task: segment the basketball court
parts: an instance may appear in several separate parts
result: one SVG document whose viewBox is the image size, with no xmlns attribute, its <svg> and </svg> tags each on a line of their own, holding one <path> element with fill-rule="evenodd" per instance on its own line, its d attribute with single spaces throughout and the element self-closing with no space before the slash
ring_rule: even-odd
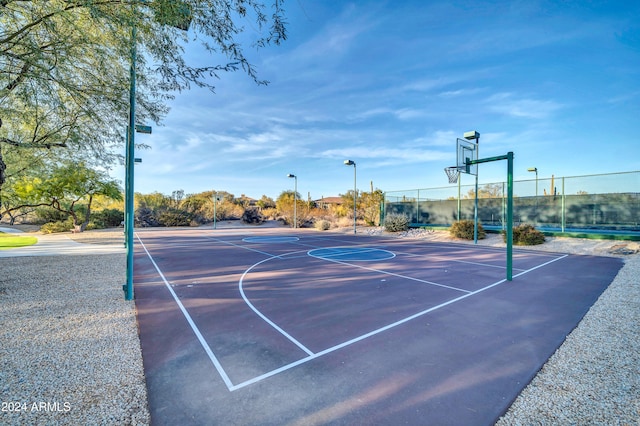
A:
<svg viewBox="0 0 640 426">
<path fill-rule="evenodd" d="M 152 424 L 310 425 L 315 424 L 442 424 L 491 425 L 498 419 L 608 286 L 622 266 L 621 259 L 513 249 L 513 281 L 506 280 L 505 250 L 471 245 L 339 234 L 309 230 L 247 228 L 237 229 L 186 229 L 138 230 L 135 251 L 135 294 Z"/>
</svg>

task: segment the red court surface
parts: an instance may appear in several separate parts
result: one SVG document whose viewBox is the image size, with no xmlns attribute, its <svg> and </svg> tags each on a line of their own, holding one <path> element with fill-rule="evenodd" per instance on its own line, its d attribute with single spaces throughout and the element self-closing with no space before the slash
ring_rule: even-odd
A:
<svg viewBox="0 0 640 426">
<path fill-rule="evenodd" d="M 465 244 L 437 243 L 416 240 L 336 234 L 307 230 L 249 228 L 220 230 L 202 228 L 174 230 L 138 230 L 135 248 L 134 287 L 151 418 L 154 425 L 198 424 L 241 425 L 388 425 L 490 425 L 495 423 L 612 281 L 623 263 L 617 258 L 569 255 L 514 249 L 513 281 L 505 281 L 505 250 Z"/>
</svg>

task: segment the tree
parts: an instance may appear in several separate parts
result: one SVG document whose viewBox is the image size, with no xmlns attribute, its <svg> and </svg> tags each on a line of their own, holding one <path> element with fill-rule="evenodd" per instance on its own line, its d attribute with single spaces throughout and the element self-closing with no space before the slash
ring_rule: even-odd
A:
<svg viewBox="0 0 640 426">
<path fill-rule="evenodd" d="M 497 184 L 487 184 L 482 187 L 478 189 L 478 198 L 503 198 L 503 188 L 502 184 Z M 467 194 L 467 198 L 471 199 L 475 199 L 475 189 L 470 189 Z"/>
<path fill-rule="evenodd" d="M 68 148 L 78 152 L 85 162 L 108 166 L 118 159 L 112 148 L 123 143 L 122 135 L 129 112 L 129 67 L 132 48 L 132 28 L 136 27 L 137 60 L 136 123 L 154 122 L 158 124 L 167 111 L 166 101 L 172 97 L 172 93 L 190 88 L 192 84 L 214 90 L 212 82 L 224 72 L 242 70 L 258 84 L 268 83 L 258 79 L 256 71 L 245 55 L 239 39 L 245 22 L 254 22 L 250 29 L 258 34 L 253 46 L 262 47 L 272 43 L 277 44 L 287 38 L 281 0 L 275 0 L 269 11 L 259 0 L 103 0 L 73 1 L 69 0 L 0 0 L 0 118 L 4 123 L 0 130 L 0 191 L 5 181 L 6 163 L 2 154 L 3 146 L 37 149 Z M 200 42 L 204 51 L 210 55 L 206 65 L 189 65 L 184 57 L 184 48 L 191 42 Z"/>
<path fill-rule="evenodd" d="M 4 152 L 5 156 L 12 165 L 6 172 L 5 177 L 7 184 L 0 190 L 1 194 L 0 201 L 0 220 L 5 216 L 9 216 L 12 225 L 19 216 L 26 216 L 34 212 L 37 207 L 41 205 L 39 200 L 35 201 L 22 198 L 16 191 L 14 184 L 27 176 L 46 176 L 51 167 L 52 151 L 48 150 L 22 150 L 11 146 L 6 148 Z"/>
<path fill-rule="evenodd" d="M 71 163 L 59 165 L 50 171 L 46 176 L 29 178 L 24 177 L 14 184 L 16 200 L 22 200 L 23 204 L 11 207 L 14 209 L 39 206 L 48 206 L 60 212 L 67 214 L 73 218 L 73 225 L 80 231 L 84 231 L 90 220 L 93 198 L 99 195 L 118 200 L 122 199 L 121 189 L 117 183 L 109 178 L 106 173 L 89 168 L 84 164 Z M 84 211 L 83 217 L 80 216 L 80 211 Z"/>
<path fill-rule="evenodd" d="M 276 205 L 275 201 L 271 198 L 265 195 L 262 195 L 261 199 L 256 202 L 256 205 L 262 209 L 270 208 L 274 208 L 277 206 Z"/>
<path fill-rule="evenodd" d="M 381 204 L 384 202 L 384 195 L 383 190 L 377 189 L 372 192 L 362 192 L 360 196 L 360 204 L 362 212 L 362 215 L 367 225 L 379 225 L 380 219 Z"/>
<path fill-rule="evenodd" d="M 281 193 L 276 200 L 276 208 L 286 219 L 289 223 L 293 223 L 294 211 L 297 221 L 297 227 L 307 221 L 309 210 L 308 204 L 301 200 L 300 194 L 290 190 L 286 190 Z M 297 203 L 293 202 L 297 200 Z"/>
<path fill-rule="evenodd" d="M 342 199 L 342 203 L 341 208 L 339 214 L 346 216 L 353 216 L 354 212 L 354 190 L 350 190 L 343 194 L 339 194 Z M 358 215 L 358 209 L 360 208 L 361 200 L 360 195 L 356 191 L 355 200 L 356 204 L 355 209 L 356 218 Z"/>
</svg>

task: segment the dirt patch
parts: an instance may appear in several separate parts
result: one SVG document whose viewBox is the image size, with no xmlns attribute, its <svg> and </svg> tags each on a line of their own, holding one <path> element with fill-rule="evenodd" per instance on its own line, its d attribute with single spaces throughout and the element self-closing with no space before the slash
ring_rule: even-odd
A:
<svg viewBox="0 0 640 426">
<path fill-rule="evenodd" d="M 69 233 L 67 234 L 69 238 L 77 242 L 87 244 L 110 245 L 124 245 L 124 241 L 125 241 L 123 228 L 110 228 L 106 229 L 85 231 L 80 233 Z"/>
</svg>

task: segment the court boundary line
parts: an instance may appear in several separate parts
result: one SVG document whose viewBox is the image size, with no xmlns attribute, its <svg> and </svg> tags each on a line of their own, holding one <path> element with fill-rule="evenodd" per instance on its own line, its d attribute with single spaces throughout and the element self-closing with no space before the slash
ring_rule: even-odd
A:
<svg viewBox="0 0 640 426">
<path fill-rule="evenodd" d="M 418 318 L 441 308 L 478 294 L 508 281 L 504 278 L 492 284 L 429 308 L 392 323 L 369 332 L 357 337 L 318 352 L 301 359 L 245 381 L 233 386 L 229 391 L 234 391 L 258 382 L 320 357 L 356 343 L 363 340 Z M 527 273 L 567 257 L 569 255 L 565 254 L 563 256 L 553 259 L 522 272 L 514 277 L 523 275 Z"/>
<path fill-rule="evenodd" d="M 466 293 L 470 293 L 471 291 L 430 281 L 408 276 L 403 275 L 391 272 L 369 267 L 363 265 L 350 263 L 347 261 L 343 261 L 329 258 L 319 257 L 308 255 L 311 257 L 326 261 L 353 267 L 370 271 L 382 274 L 396 277 L 427 284 L 445 288 L 452 290 Z"/>
<path fill-rule="evenodd" d="M 325 260 L 330 260 L 336 257 L 346 256 L 356 254 L 364 254 L 376 252 L 385 252 L 391 254 L 391 256 L 386 258 L 356 259 L 348 259 L 344 261 L 360 262 L 379 261 L 392 259 L 396 257 L 396 253 L 392 251 L 376 247 L 368 246 L 358 246 L 354 247 L 338 246 L 333 246 L 335 247 L 315 248 L 306 252 L 308 256 Z M 315 251 L 323 251 L 321 250 L 334 251 L 326 255 L 311 254 Z M 349 249 L 359 249 L 349 253 Z"/>
<path fill-rule="evenodd" d="M 228 389 L 234 385 L 231 380 L 201 333 L 199 329 L 188 312 L 186 308 L 179 299 L 166 278 L 142 241 L 139 235 L 136 233 L 135 235 L 158 273 L 175 301 L 204 350 L 218 372 Z"/>
<path fill-rule="evenodd" d="M 509 281 L 503 279 L 471 292 L 421 280 L 425 283 L 447 287 L 451 289 L 465 292 L 467 293 L 399 320 L 349 340 L 315 353 L 309 350 L 299 342 L 296 345 L 308 354 L 308 356 L 234 385 L 224 369 L 208 344 L 186 308 L 182 303 L 137 233 L 135 235 L 181 311 L 204 350 L 223 380 L 229 391 L 234 391 L 256 383 L 303 364 L 391 329 L 449 305 L 478 294 Z M 283 259 L 284 255 L 274 255 L 213 237 L 208 238 L 233 246 L 267 255 L 267 258 L 249 267 L 243 274 L 239 282 L 239 286 L 247 272 L 256 266 L 273 259 Z M 513 279 L 568 257 L 568 254 L 556 254 L 555 258 L 514 275 Z M 310 256 L 318 259 L 354 267 L 362 267 L 361 265 L 355 265 L 344 262 Z M 252 308 L 261 318 L 266 319 L 259 311 Z M 396 274 L 390 273 L 390 275 L 396 275 L 402 278 L 412 279 Z M 296 339 L 290 337 L 293 344 L 297 343 Z M 304 252 L 305 250 L 291 252 L 290 254 Z M 242 290 L 242 298 L 247 301 Z M 373 270 L 373 268 L 363 267 L 364 269 Z M 278 329 L 282 330 L 277 325 L 273 324 Z M 548 256 L 555 256 L 552 252 Z M 375 272 L 384 272 L 375 270 Z"/>
<path fill-rule="evenodd" d="M 286 338 L 297 346 L 308 355 L 313 355 L 313 352 L 292 336 L 279 326 L 272 321 L 254 306 L 246 296 L 244 291 L 243 284 L 244 277 L 254 268 L 261 264 L 276 258 L 282 258 L 279 256 L 272 256 L 254 264 L 244 271 L 238 282 L 238 288 L 242 298 L 249 307 L 255 313 L 277 331 L 281 333 Z"/>
</svg>

